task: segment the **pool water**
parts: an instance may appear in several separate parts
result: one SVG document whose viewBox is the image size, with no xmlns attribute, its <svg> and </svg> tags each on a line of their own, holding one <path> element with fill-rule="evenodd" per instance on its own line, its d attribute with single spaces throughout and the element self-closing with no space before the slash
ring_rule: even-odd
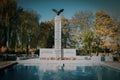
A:
<svg viewBox="0 0 120 80">
<path fill-rule="evenodd" d="M 72 65 L 73 64 L 69 65 L 65 64 L 61 65 L 57 65 L 53 64 L 49 65 L 46 64 L 42 65 L 29 65 L 20 64 L 16 65 L 12 67 L 7 69 L 3 71 L 1 75 L 0 73 L 0 80 L 120 80 L 120 71 L 118 70 L 113 69 L 108 67 L 102 66 L 88 66 Z"/>
</svg>

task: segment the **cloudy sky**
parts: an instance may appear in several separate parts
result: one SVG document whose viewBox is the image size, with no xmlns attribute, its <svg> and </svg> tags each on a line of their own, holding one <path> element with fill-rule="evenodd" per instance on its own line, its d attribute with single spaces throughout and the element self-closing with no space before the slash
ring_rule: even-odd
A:
<svg viewBox="0 0 120 80">
<path fill-rule="evenodd" d="M 95 11 L 99 10 L 103 10 L 109 14 L 113 16 L 120 17 L 120 0 L 17 0 L 18 4 L 18 6 L 22 7 L 26 10 L 32 10 L 36 11 L 39 15 L 41 15 L 40 21 L 46 21 L 50 20 L 54 18 L 56 14 L 52 11 L 53 8 L 58 10 L 62 8 L 64 9 L 64 12 L 60 15 L 62 15 L 68 19 L 70 19 L 76 12 L 83 11 L 93 11 L 91 12 L 95 13 Z"/>
</svg>

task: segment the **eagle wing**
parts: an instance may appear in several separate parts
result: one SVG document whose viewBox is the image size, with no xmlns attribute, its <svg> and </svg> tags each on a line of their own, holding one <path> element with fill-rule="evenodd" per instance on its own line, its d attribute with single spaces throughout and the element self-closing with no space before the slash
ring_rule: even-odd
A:
<svg viewBox="0 0 120 80">
<path fill-rule="evenodd" d="M 65 10 L 63 9 L 62 9 L 58 12 L 63 12 Z"/>
<path fill-rule="evenodd" d="M 64 9 L 60 9 L 58 12 L 56 9 L 52 9 L 54 13 L 55 12 L 57 15 L 61 15 L 59 14 L 64 11 Z"/>
<path fill-rule="evenodd" d="M 57 14 L 58 14 L 58 11 L 55 9 L 51 9 Z"/>
<path fill-rule="evenodd" d="M 64 11 L 64 9 L 61 9 L 59 10 L 57 15 L 61 15 L 59 14 Z"/>
</svg>

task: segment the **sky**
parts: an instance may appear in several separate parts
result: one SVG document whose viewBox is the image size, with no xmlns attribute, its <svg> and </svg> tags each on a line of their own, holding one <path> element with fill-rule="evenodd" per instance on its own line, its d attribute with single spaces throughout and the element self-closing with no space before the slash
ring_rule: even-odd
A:
<svg viewBox="0 0 120 80">
<path fill-rule="evenodd" d="M 54 17 L 57 15 L 51 10 L 54 9 L 58 9 L 56 10 L 64 9 L 63 13 L 61 13 L 61 16 L 63 16 L 68 19 L 72 19 L 71 18 L 76 12 L 83 11 L 92 11 L 94 13 L 99 10 L 102 10 L 106 12 L 112 16 L 119 17 L 120 17 L 120 0 L 17 0 L 18 6 L 22 7 L 26 10 L 33 10 L 37 12 L 37 15 L 38 13 L 41 17 L 40 16 L 40 21 L 46 21 L 54 19 Z"/>
</svg>

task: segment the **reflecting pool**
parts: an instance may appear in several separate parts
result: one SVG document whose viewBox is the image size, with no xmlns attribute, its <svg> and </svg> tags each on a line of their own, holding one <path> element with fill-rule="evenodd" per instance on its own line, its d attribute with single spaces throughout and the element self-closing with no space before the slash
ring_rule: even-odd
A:
<svg viewBox="0 0 120 80">
<path fill-rule="evenodd" d="M 34 65 L 28 64 L 20 64 L 16 65 L 1 72 L 0 75 L 0 80 L 120 80 L 120 71 L 118 70 L 113 69 L 108 67 L 102 66 L 80 66 L 78 63 L 77 65 L 73 64 L 38 64 L 40 65 L 36 64 Z"/>
</svg>

